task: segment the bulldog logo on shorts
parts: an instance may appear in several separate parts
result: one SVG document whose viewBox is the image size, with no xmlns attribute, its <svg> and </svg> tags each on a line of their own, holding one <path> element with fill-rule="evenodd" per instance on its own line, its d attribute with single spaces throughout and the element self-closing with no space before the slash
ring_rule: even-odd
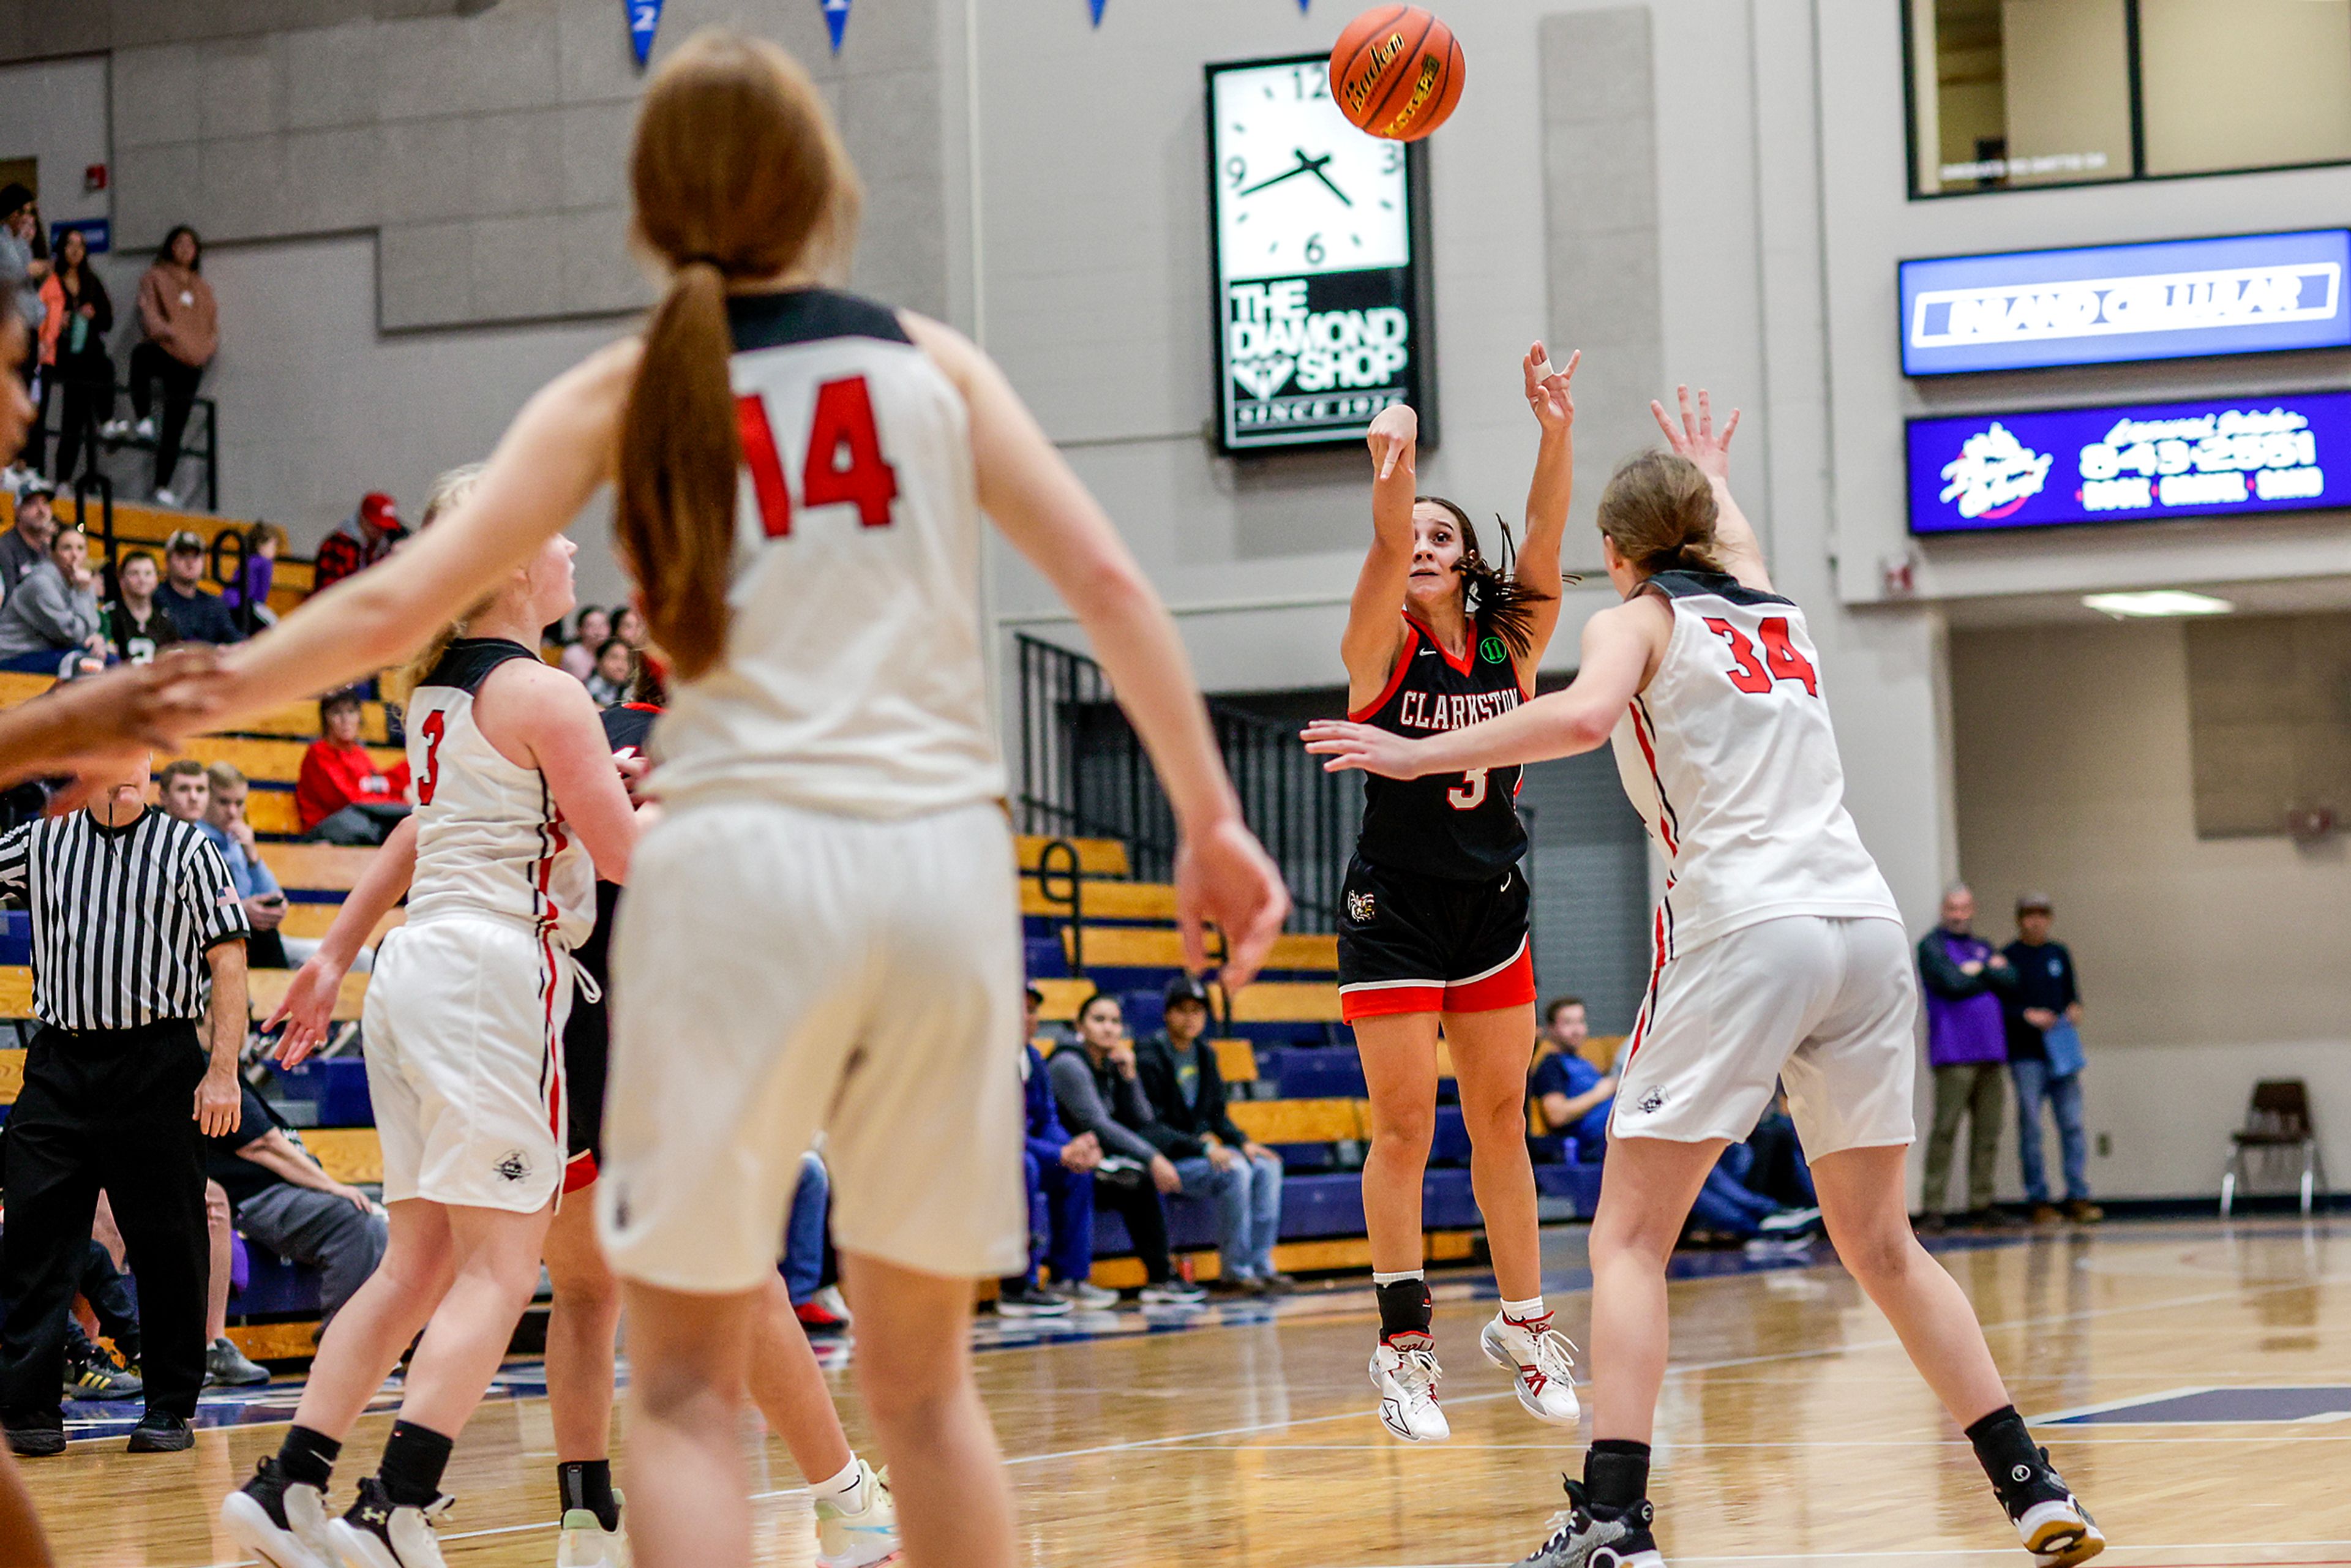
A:
<svg viewBox="0 0 2351 1568">
<path fill-rule="evenodd" d="M 510 1183 L 525 1179 L 530 1173 L 530 1164 L 525 1153 L 519 1147 L 509 1151 L 502 1156 L 494 1167 L 497 1175 Z"/>
<path fill-rule="evenodd" d="M 1346 895 L 1347 915 L 1351 922 L 1359 925 L 1366 924 L 1374 920 L 1376 915 L 1375 895 L 1369 892 L 1358 892 L 1350 890 Z"/>
<path fill-rule="evenodd" d="M 1635 1107 L 1642 1113 L 1655 1113 L 1666 1101 L 1665 1092 L 1658 1087 L 1652 1087 L 1641 1097 Z"/>
</svg>

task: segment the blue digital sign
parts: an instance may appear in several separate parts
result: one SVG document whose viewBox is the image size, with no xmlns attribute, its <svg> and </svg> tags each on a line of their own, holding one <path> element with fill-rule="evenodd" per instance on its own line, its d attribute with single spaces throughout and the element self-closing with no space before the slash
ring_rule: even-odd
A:
<svg viewBox="0 0 2351 1568">
<path fill-rule="evenodd" d="M 1899 268 L 1904 373 L 1920 376 L 2351 346 L 2351 230 L 2336 229 L 1905 261 Z"/>
<path fill-rule="evenodd" d="M 1928 534 L 2351 507 L 2351 392 L 2325 392 L 2220 401 L 1912 420 L 1907 428 L 1910 532 Z"/>
</svg>

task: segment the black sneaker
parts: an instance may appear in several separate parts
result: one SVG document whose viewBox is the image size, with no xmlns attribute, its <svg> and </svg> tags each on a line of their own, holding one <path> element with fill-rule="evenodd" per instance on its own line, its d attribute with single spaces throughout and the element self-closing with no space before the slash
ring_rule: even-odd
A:
<svg viewBox="0 0 2351 1568">
<path fill-rule="evenodd" d="M 444 1494 L 424 1508 L 392 1504 L 378 1478 L 371 1476 L 360 1481 L 358 1499 L 345 1514 L 329 1524 L 329 1535 L 348 1568 L 445 1568 L 433 1523 L 455 1500 Z"/>
<path fill-rule="evenodd" d="M 142 1397 L 144 1382 L 99 1347 L 91 1345 L 84 1354 L 68 1354 L 64 1370 L 62 1395 L 68 1400 L 114 1401 Z"/>
<path fill-rule="evenodd" d="M 33 1424 L 20 1425 L 10 1424 L 5 1427 L 6 1446 L 16 1455 L 26 1458 L 49 1457 L 64 1453 L 67 1445 L 65 1434 L 61 1425 Z"/>
<path fill-rule="evenodd" d="M 142 1416 L 131 1434 L 125 1451 L 129 1453 L 152 1453 L 183 1451 L 193 1448 L 193 1431 L 187 1419 L 167 1412 L 150 1409 Z"/>
<path fill-rule="evenodd" d="M 1550 1535 L 1523 1563 L 1523 1568 L 1664 1568 L 1662 1558 L 1650 1531 L 1655 1511 L 1646 1499 L 1622 1515 L 1603 1517 L 1593 1514 L 1582 1483 L 1562 1478 L 1571 1507 L 1552 1516 Z"/>
<path fill-rule="evenodd" d="M 328 1537 L 323 1492 L 312 1485 L 287 1480 L 274 1455 L 258 1461 L 254 1477 L 225 1500 L 220 1510 L 221 1525 L 227 1535 L 273 1568 L 340 1568 L 333 1546 Z"/>
<path fill-rule="evenodd" d="M 2049 1463 L 2046 1448 L 2040 1448 L 2038 1467 L 2019 1465 L 1996 1487 L 1999 1498 L 2026 1549 L 2034 1553 L 2037 1568 L 2073 1568 L 2098 1555 L 2105 1548 L 2105 1538 L 2064 1479 Z"/>
<path fill-rule="evenodd" d="M 995 1309 L 999 1318 L 1017 1319 L 1070 1315 L 1073 1304 L 1068 1300 L 1040 1289 L 1031 1282 L 1020 1281 L 1009 1286 L 1000 1287 Z"/>
</svg>

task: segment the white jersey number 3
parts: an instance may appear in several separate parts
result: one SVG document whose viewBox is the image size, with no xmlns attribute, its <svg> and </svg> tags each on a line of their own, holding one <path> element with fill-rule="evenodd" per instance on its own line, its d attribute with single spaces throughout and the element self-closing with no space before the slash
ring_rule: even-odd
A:
<svg viewBox="0 0 2351 1568">
<path fill-rule="evenodd" d="M 1448 789 L 1447 796 L 1447 803 L 1457 810 L 1473 810 L 1483 803 L 1487 796 L 1489 780 L 1489 768 L 1480 768 L 1464 772 L 1462 786 Z"/>
<path fill-rule="evenodd" d="M 862 374 L 824 382 L 818 388 L 799 487 L 799 505 L 810 508 L 845 503 L 855 505 L 862 528 L 889 527 L 898 489 L 895 469 L 883 455 L 867 381 Z M 758 501 L 764 533 L 772 539 L 789 536 L 794 505 L 763 397 L 746 392 L 736 399 L 741 444 Z"/>
</svg>

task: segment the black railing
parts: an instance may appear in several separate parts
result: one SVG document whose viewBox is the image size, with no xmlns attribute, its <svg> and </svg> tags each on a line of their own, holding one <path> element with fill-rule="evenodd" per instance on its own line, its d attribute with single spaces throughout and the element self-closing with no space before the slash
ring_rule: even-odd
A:
<svg viewBox="0 0 2351 1568">
<path fill-rule="evenodd" d="M 204 466 L 204 511 L 218 512 L 218 455 L 217 405 L 213 398 L 200 396 L 192 400 L 190 422 L 182 437 L 181 462 L 197 461 Z M 86 464 L 85 472 L 99 472 L 106 455 L 125 450 L 152 453 L 159 444 L 154 438 L 131 434 L 94 438 L 87 458 L 77 459 Z M 52 461 L 63 433 L 62 397 L 54 390 L 44 399 L 40 413 L 47 444 L 46 450 Z M 51 406 L 58 408 L 57 427 L 47 425 Z"/>
<path fill-rule="evenodd" d="M 1134 873 L 1147 881 L 1171 877 L 1176 836 L 1172 813 L 1142 744 L 1118 707 L 1102 667 L 1084 654 L 1022 634 L 1016 637 L 1020 697 L 1019 809 L 1023 831 L 1058 836 L 1117 838 L 1125 841 Z M 1290 928 L 1312 932 L 1335 930 L 1336 899 L 1357 815 L 1358 792 L 1343 779 L 1325 773 L 1300 742 L 1294 727 L 1210 701 L 1208 706 L 1217 742 L 1240 798 L 1244 816 L 1282 871 L 1296 907 Z"/>
</svg>

